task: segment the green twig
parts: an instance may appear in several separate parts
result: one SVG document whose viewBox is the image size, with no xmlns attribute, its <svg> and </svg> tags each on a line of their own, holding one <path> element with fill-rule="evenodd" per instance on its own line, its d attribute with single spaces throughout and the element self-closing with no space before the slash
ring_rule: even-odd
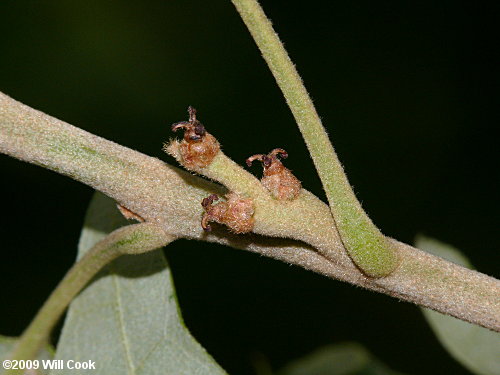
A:
<svg viewBox="0 0 500 375">
<path fill-rule="evenodd" d="M 218 185 L 166 164 L 159 160 L 91 134 L 27 106 L 5 95 L 0 92 L 0 152 L 21 160 L 40 165 L 68 176 L 108 195 L 149 222 L 157 224 L 168 233 L 179 237 L 220 243 L 236 248 L 247 250 L 305 268 L 324 275 L 392 296 L 398 299 L 418 304 L 500 332 L 500 281 L 486 275 L 460 267 L 395 240 L 388 239 L 400 254 L 401 264 L 390 276 L 382 278 L 369 278 L 362 274 L 345 252 L 328 206 L 319 202 L 314 219 L 306 226 L 310 232 L 300 239 L 305 242 L 310 241 L 317 247 L 323 247 L 329 255 L 328 259 L 303 242 L 248 235 L 235 235 L 223 230 L 207 234 L 201 227 L 200 222 L 203 212 L 200 202 L 210 194 L 223 195 L 227 190 Z M 270 227 L 267 231 L 302 221 L 301 210 L 298 206 L 291 217 L 279 217 L 279 223 L 269 220 L 261 220 Z M 232 185 L 227 181 L 223 183 L 245 191 L 246 186 Z M 52 152 L 65 147 L 65 152 Z M 299 230 L 295 237 L 302 237 Z M 316 240 L 311 240 L 310 235 L 316 236 Z M 313 196 L 310 201 L 319 201 Z M 260 225 L 256 219 L 256 229 Z"/>
<path fill-rule="evenodd" d="M 231 192 L 236 193 L 243 197 L 252 199 L 255 211 L 254 215 L 255 225 L 252 232 L 266 236 L 297 239 L 305 242 L 315 247 L 327 258 L 335 261 L 340 250 L 332 249 L 332 244 L 337 244 L 339 248 L 343 247 L 338 238 L 338 234 L 334 227 L 327 231 L 320 229 L 334 225 L 329 209 L 324 203 L 307 190 L 302 189 L 296 199 L 283 201 L 275 199 L 265 188 L 260 181 L 224 154 L 221 149 L 209 165 L 203 168 L 193 169 L 197 173 L 207 177 L 222 184 Z M 182 159 L 177 142 L 172 142 L 168 148 L 168 152 L 180 162 Z"/>
<path fill-rule="evenodd" d="M 256 0 L 232 0 L 267 63 L 286 99 L 306 143 L 324 188 L 343 243 L 354 262 L 368 275 L 374 277 L 380 277 L 388 275 L 396 268 L 398 261 L 396 251 L 364 212 L 349 183 L 338 158 L 311 100 L 296 69 L 262 9 Z"/>
<path fill-rule="evenodd" d="M 138 254 L 159 248 L 176 239 L 167 234 L 157 225 L 148 223 L 141 223 L 117 229 L 89 250 L 69 271 L 47 300 L 20 338 L 10 356 L 11 360 L 24 360 L 33 359 L 41 348 L 47 344 L 52 329 L 69 304 L 73 299 L 97 273 L 100 269 L 114 259 L 123 254 Z M 8 374 L 13 375 L 18 370 L 11 370 Z"/>
</svg>

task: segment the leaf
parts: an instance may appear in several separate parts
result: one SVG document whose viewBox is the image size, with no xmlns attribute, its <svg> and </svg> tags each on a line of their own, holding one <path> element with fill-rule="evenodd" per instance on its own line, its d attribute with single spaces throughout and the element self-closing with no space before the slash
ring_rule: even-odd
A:
<svg viewBox="0 0 500 375">
<path fill-rule="evenodd" d="M 292 362 L 278 372 L 278 375 L 301 375 L 305 374 L 310 375 L 402 375 L 401 373 L 393 371 L 373 357 L 362 345 L 355 343 L 348 342 L 340 344 L 324 346 L 309 354 L 304 357 Z"/>
<path fill-rule="evenodd" d="M 496 375 L 500 374 L 500 334 L 494 332 L 482 327 L 471 324 L 426 308 L 421 308 L 424 315 L 440 342 L 453 357 L 465 367 L 476 374 L 485 375 Z M 469 268 L 473 268 L 467 258 L 456 249 L 451 246 L 430 238 L 422 236 L 418 236 L 415 243 L 418 248 L 458 264 Z"/>
<path fill-rule="evenodd" d="M 56 359 L 83 361 L 95 361 L 96 373 L 109 375 L 118 374 L 163 374 L 226 374 L 195 340 L 184 326 L 177 301 L 169 267 L 160 249 L 145 254 L 122 256 L 111 263 L 95 277 L 92 283 L 71 303 L 57 348 Z M 108 233 L 127 222 L 119 214 L 114 201 L 97 192 L 90 205 L 79 244 L 79 258 L 88 249 Z M 51 375 L 64 374 L 64 371 L 52 371 Z M 77 375 L 78 370 L 72 370 Z"/>
<path fill-rule="evenodd" d="M 12 337 L 0 336 L 0 364 L 4 361 L 12 350 L 17 340 L 17 337 Z M 39 361 L 52 359 L 53 355 L 53 350 L 49 345 L 45 350 L 41 350 L 37 358 Z M 43 371 L 43 364 L 40 362 L 38 372 L 34 374 L 39 374 L 43 375 L 48 374 L 48 371 Z M 0 367 L 0 374 L 3 374 L 4 366 Z"/>
</svg>

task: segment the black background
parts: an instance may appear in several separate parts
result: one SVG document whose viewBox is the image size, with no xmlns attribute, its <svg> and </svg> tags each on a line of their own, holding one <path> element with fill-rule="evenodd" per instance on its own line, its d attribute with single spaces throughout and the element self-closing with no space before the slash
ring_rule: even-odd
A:
<svg viewBox="0 0 500 375">
<path fill-rule="evenodd" d="M 479 270 L 498 277 L 498 140 L 493 134 L 498 126 L 498 14 L 490 3 L 371 1 L 345 2 L 312 0 L 298 4 L 288 1 L 261 1 L 302 75 L 357 194 L 372 219 L 386 234 L 411 244 L 417 232 L 426 234 L 459 247 Z M 282 146 L 291 154 L 286 163 L 303 182 L 304 187 L 325 198 L 299 132 L 277 86 L 233 6 L 227 1 L 17 1 L 0 2 L 0 90 L 24 103 L 91 132 L 147 154 L 174 162 L 161 152 L 162 142 L 170 137 L 169 124 L 185 119 L 188 104 L 198 108 L 200 119 L 221 142 L 227 155 L 240 163 L 248 156 Z M 275 369 L 319 346 L 348 340 L 360 342 L 392 368 L 411 374 L 467 374 L 438 343 L 416 307 L 284 264 L 230 248 L 180 240 L 165 251 L 172 267 L 185 322 L 193 334 L 226 370 L 233 374 L 252 374 L 254 357 L 265 356 Z M 1 250 L 1 289 L 0 334 L 18 336 L 73 262 L 82 221 L 93 190 L 68 178 L 0 155 L 2 211 L 0 220 Z"/>
</svg>

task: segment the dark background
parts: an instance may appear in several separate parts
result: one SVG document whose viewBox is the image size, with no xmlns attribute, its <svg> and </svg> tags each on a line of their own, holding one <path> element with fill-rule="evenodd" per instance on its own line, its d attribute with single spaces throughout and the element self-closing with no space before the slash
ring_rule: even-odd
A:
<svg viewBox="0 0 500 375">
<path fill-rule="evenodd" d="M 498 140 L 493 134 L 498 126 L 498 25 L 492 3 L 369 1 L 347 2 L 311 0 L 299 5 L 289 1 L 261 1 L 301 73 L 359 198 L 372 219 L 386 234 L 411 244 L 417 232 L 426 234 L 459 247 L 479 270 L 498 277 Z M 6 1 L 0 2 L 0 90 L 26 104 L 103 137 L 171 162 L 161 151 L 162 142 L 171 136 L 169 124 L 185 119 L 187 105 L 197 106 L 200 119 L 222 143 L 226 154 L 241 163 L 247 156 L 281 146 L 290 152 L 286 163 L 303 182 L 304 187 L 324 198 L 320 184 L 294 121 L 271 75 L 230 1 Z M 467 374 L 441 347 L 415 306 L 319 276 L 295 267 L 230 248 L 180 240 L 165 250 L 173 270 L 185 322 L 193 334 L 226 370 L 233 374 L 252 374 L 254 357 L 265 356 L 275 368 L 322 345 L 349 340 L 358 341 L 391 367 L 410 374 Z M 0 268 L 2 301 L 0 315 L 0 333 L 18 336 L 73 262 L 82 221 L 93 190 L 68 178 L 0 155 L 2 211 L 0 233 L 2 239 Z"/>
</svg>

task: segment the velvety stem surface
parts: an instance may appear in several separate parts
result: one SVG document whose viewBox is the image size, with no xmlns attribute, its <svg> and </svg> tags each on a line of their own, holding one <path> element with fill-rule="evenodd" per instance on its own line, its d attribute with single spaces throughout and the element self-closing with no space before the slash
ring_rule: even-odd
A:
<svg viewBox="0 0 500 375">
<path fill-rule="evenodd" d="M 453 264 L 391 239 L 387 239 L 399 252 L 401 260 L 400 266 L 390 276 L 378 279 L 366 277 L 353 263 L 346 253 L 327 206 L 313 196 L 309 198 L 323 208 L 318 210 L 314 221 L 307 223 L 308 231 L 307 238 L 296 237 L 297 241 L 251 235 L 232 235 L 223 228 L 215 228 L 209 235 L 202 230 L 200 222 L 203 211 L 201 204 L 202 199 L 213 193 L 224 194 L 225 188 L 170 166 L 160 161 L 93 135 L 26 106 L 0 93 L 0 151 L 17 158 L 46 167 L 85 183 L 106 194 L 150 222 L 158 224 L 166 232 L 175 236 L 221 243 L 236 248 L 244 249 L 300 266 L 336 279 L 345 281 L 427 307 L 500 332 L 500 281 L 488 276 Z M 266 207 L 258 207 L 263 215 L 274 215 L 282 220 L 281 225 L 285 224 L 280 211 L 271 206 L 274 212 L 266 212 Z M 291 227 L 301 214 L 297 211 L 290 220 Z M 305 242 L 313 243 L 316 248 L 321 249 L 321 254 Z M 322 253 L 329 253 L 327 259 Z"/>
</svg>

